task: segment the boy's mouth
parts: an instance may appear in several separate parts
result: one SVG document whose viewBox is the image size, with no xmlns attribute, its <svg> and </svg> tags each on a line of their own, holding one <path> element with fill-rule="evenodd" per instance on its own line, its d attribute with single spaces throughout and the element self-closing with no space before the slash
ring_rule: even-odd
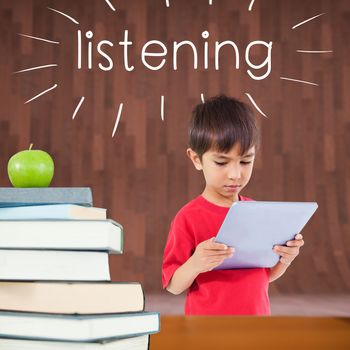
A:
<svg viewBox="0 0 350 350">
<path fill-rule="evenodd" d="M 228 191 L 236 191 L 242 186 L 240 185 L 225 185 L 224 188 Z"/>
</svg>

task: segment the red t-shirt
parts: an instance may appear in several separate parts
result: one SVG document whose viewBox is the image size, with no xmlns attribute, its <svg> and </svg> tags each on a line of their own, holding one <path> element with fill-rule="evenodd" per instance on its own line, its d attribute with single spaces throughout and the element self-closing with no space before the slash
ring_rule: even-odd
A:
<svg viewBox="0 0 350 350">
<path fill-rule="evenodd" d="M 185 308 L 185 315 L 270 315 L 270 308 L 268 295 L 269 277 L 269 268 L 255 268 L 252 269 L 214 270 L 199 274 L 190 287 L 187 294 Z M 174 273 L 193 253 L 198 244 L 215 236 L 219 230 L 229 208 L 219 206 L 208 201 L 202 196 L 198 196 L 179 211 L 172 222 L 167 242 L 165 247 L 162 271 L 162 277 L 163 289 L 167 286 Z M 252 199 L 240 196 L 239 200 L 247 201 Z"/>
</svg>

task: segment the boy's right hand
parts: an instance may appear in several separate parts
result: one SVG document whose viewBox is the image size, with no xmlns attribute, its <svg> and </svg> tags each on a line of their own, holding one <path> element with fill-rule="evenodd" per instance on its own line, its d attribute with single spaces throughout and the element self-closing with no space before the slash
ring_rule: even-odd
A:
<svg viewBox="0 0 350 350">
<path fill-rule="evenodd" d="M 212 237 L 211 239 L 204 241 L 197 245 L 195 251 L 191 257 L 191 264 L 196 273 L 200 273 L 210 271 L 221 264 L 226 258 L 232 257 L 234 252 L 234 248 L 221 243 L 214 242 L 215 237 Z"/>
</svg>

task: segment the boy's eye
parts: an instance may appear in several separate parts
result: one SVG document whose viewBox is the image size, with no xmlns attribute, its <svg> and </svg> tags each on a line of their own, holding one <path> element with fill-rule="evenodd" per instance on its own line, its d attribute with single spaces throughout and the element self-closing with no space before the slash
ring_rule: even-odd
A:
<svg viewBox="0 0 350 350">
<path fill-rule="evenodd" d="M 226 165 L 228 163 L 226 162 L 219 162 L 215 161 L 215 165 L 216 164 L 220 166 Z"/>
<path fill-rule="evenodd" d="M 251 163 L 251 161 L 241 161 L 241 164 L 246 165 Z"/>
</svg>

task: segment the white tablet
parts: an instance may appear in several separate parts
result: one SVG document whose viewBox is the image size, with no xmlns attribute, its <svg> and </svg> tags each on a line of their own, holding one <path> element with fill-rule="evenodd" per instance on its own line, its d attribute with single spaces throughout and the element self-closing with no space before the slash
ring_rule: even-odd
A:
<svg viewBox="0 0 350 350">
<path fill-rule="evenodd" d="M 232 258 L 225 259 L 223 263 L 214 269 L 254 268 L 261 267 L 272 267 L 279 261 L 279 255 L 273 251 L 273 245 L 285 245 L 287 241 L 292 240 L 304 227 L 319 206 L 314 202 L 277 202 L 255 201 L 237 201 L 231 207 L 215 239 L 216 242 L 223 243 L 236 249 Z"/>
</svg>

